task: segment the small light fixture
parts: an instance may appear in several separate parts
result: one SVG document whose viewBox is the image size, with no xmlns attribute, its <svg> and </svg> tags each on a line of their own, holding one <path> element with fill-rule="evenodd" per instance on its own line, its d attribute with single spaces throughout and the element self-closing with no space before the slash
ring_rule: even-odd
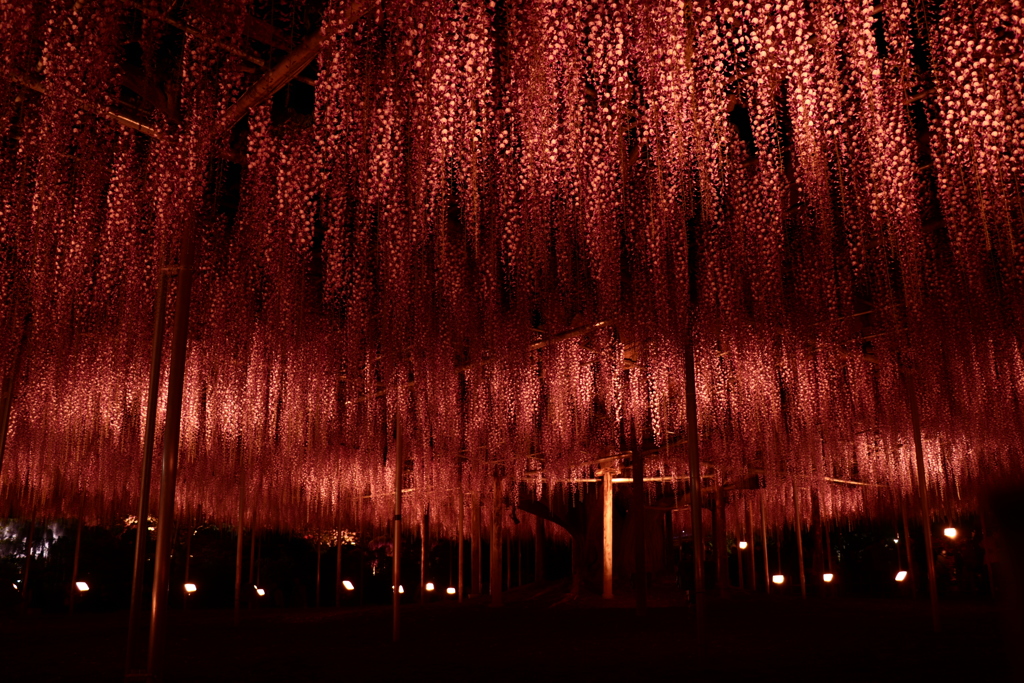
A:
<svg viewBox="0 0 1024 683">
<path fill-rule="evenodd" d="M 88 583 L 84 581 L 76 581 L 75 585 L 78 591 L 82 592 L 86 592 L 90 590 Z"/>
<path fill-rule="evenodd" d="M 399 594 L 404 594 L 404 587 L 403 585 L 399 585 L 398 590 Z M 394 589 L 394 585 L 392 585 L 392 592 Z"/>
<path fill-rule="evenodd" d="M 425 590 L 429 592 L 431 592 L 435 590 L 435 584 L 431 582 L 427 582 L 425 585 Z"/>
<path fill-rule="evenodd" d="M 455 587 L 448 587 L 445 592 L 449 595 L 454 595 L 458 592 L 457 591 Z"/>
<path fill-rule="evenodd" d="M 16 591 L 19 590 L 17 583 L 12 583 L 12 586 Z"/>
<path fill-rule="evenodd" d="M 958 530 L 954 527 L 950 526 L 945 528 L 943 532 L 946 537 L 950 539 L 955 539 L 958 534 Z"/>
<path fill-rule="evenodd" d="M 191 594 L 197 591 L 197 586 L 193 583 L 184 583 L 184 589 L 186 593 Z"/>
<path fill-rule="evenodd" d="M 894 543 L 897 544 L 900 542 L 900 539 L 897 537 L 893 539 Z"/>
<path fill-rule="evenodd" d="M 899 582 L 903 582 L 906 578 L 908 572 L 905 570 L 901 570 L 897 572 L 895 577 L 895 581 Z"/>
<path fill-rule="evenodd" d="M 256 593 L 259 597 L 263 597 L 266 593 L 265 589 L 261 588 L 256 588 Z"/>
<path fill-rule="evenodd" d="M 354 584 L 349 580 L 343 580 L 342 583 L 343 588 L 348 591 L 353 591 L 354 589 Z"/>
<path fill-rule="evenodd" d="M 740 550 L 746 550 L 748 547 L 748 542 L 746 541 L 739 541 L 738 546 Z"/>
<path fill-rule="evenodd" d="M 822 578 L 825 583 L 830 583 L 832 582 L 834 578 L 834 574 L 830 573 L 824 573 Z"/>
<path fill-rule="evenodd" d="M 784 575 L 780 574 L 776 574 L 772 576 L 772 582 L 777 585 L 780 585 L 784 583 L 785 579 Z"/>
</svg>

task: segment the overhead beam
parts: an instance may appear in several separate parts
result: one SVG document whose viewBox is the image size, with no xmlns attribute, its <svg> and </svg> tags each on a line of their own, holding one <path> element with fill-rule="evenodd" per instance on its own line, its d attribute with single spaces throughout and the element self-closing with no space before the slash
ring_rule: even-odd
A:
<svg viewBox="0 0 1024 683">
<path fill-rule="evenodd" d="M 325 25 L 308 37 L 279 63 L 265 74 L 228 109 L 218 123 L 217 133 L 225 133 L 230 130 L 253 108 L 260 105 L 293 80 L 314 60 L 323 47 L 326 40 L 352 25 L 377 5 L 379 0 L 353 0 L 338 21 Z"/>
</svg>

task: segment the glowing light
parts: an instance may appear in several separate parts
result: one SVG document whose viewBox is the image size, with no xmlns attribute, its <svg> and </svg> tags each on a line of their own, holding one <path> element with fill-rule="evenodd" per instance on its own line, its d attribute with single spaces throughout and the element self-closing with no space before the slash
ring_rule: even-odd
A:
<svg viewBox="0 0 1024 683">
<path fill-rule="evenodd" d="M 777 585 L 782 585 L 785 581 L 785 577 L 781 574 L 776 574 L 772 576 L 772 582 Z"/>
<path fill-rule="evenodd" d="M 197 586 L 193 583 L 184 583 L 184 589 L 186 593 L 191 594 L 197 591 Z"/>
<path fill-rule="evenodd" d="M 14 590 L 18 590 L 19 589 L 17 584 L 16 583 L 12 583 L 12 588 L 13 586 Z"/>
<path fill-rule="evenodd" d="M 343 588 L 348 591 L 353 591 L 354 589 L 354 584 L 349 580 L 343 580 L 342 583 Z"/>
<path fill-rule="evenodd" d="M 824 582 L 829 583 L 833 582 L 834 576 L 832 573 L 824 573 L 822 578 Z"/>
<path fill-rule="evenodd" d="M 256 592 L 258 596 L 263 597 L 266 593 L 265 589 L 261 588 L 256 588 Z"/>
<path fill-rule="evenodd" d="M 75 585 L 78 591 L 82 592 L 86 592 L 90 590 L 90 588 L 87 582 L 81 581 L 76 581 Z"/>
<path fill-rule="evenodd" d="M 908 572 L 904 570 L 899 570 L 895 577 L 895 581 L 902 582 L 906 579 Z"/>
<path fill-rule="evenodd" d="M 449 595 L 454 595 L 458 592 L 457 591 L 455 587 L 448 587 L 445 592 Z"/>
<path fill-rule="evenodd" d="M 744 541 L 740 541 L 738 544 L 739 549 L 744 550 L 748 548 L 748 542 Z"/>
<path fill-rule="evenodd" d="M 404 586 L 400 584 L 398 590 L 399 594 L 404 594 Z M 394 589 L 394 585 L 392 585 L 392 592 Z"/>
<path fill-rule="evenodd" d="M 946 527 L 943 532 L 944 536 L 950 539 L 955 539 L 958 534 L 958 530 L 954 527 Z"/>
<path fill-rule="evenodd" d="M 893 539 L 894 543 L 897 544 L 901 541 L 900 540 L 898 537 Z"/>
<path fill-rule="evenodd" d="M 434 591 L 435 587 L 434 583 L 428 581 L 425 585 L 425 590 L 428 591 Z"/>
</svg>

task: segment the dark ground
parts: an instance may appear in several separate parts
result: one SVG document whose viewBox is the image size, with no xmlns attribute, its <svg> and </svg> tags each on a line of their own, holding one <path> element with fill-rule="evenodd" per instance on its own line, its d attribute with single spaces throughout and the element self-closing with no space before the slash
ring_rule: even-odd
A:
<svg viewBox="0 0 1024 683">
<path fill-rule="evenodd" d="M 926 601 L 815 599 L 745 595 L 709 600 L 707 644 L 703 657 L 697 658 L 693 612 L 669 599 L 653 599 L 647 617 L 638 620 L 627 598 L 609 605 L 594 597 L 554 605 L 560 594 L 554 589 L 538 597 L 533 590 L 512 591 L 504 608 L 491 608 L 479 602 L 403 607 L 403 643 L 391 644 L 390 608 L 298 610 L 271 609 L 246 612 L 241 627 L 233 627 L 231 611 L 200 610 L 172 612 L 169 675 L 171 681 L 623 681 L 660 680 L 699 681 L 1013 681 L 1006 653 L 1023 656 L 1024 644 L 1007 646 L 1001 610 L 989 602 L 953 602 L 943 605 L 943 632 L 932 634 Z M 0 679 L 5 683 L 20 681 L 123 681 L 126 613 L 99 614 L 9 616 L 0 618 Z"/>
</svg>

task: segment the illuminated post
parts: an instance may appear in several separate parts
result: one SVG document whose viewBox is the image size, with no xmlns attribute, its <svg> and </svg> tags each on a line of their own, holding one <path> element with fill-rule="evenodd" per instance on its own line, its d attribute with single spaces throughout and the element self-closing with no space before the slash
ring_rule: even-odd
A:
<svg viewBox="0 0 1024 683">
<path fill-rule="evenodd" d="M 698 629 L 703 629 L 705 592 L 703 559 L 704 547 L 702 520 L 702 497 L 698 437 L 695 366 L 692 338 L 688 337 L 685 344 L 684 354 L 685 374 L 685 396 L 688 462 L 689 466 L 691 519 L 694 551 L 694 574 Z"/>
<path fill-rule="evenodd" d="M 794 494 L 795 524 L 799 573 L 799 578 L 802 598 L 806 599 L 807 595 L 806 577 L 804 563 L 804 556 L 802 536 L 802 522 L 801 503 L 799 491 L 795 483 L 793 488 Z"/>
<path fill-rule="evenodd" d="M 458 602 L 462 602 L 464 598 L 464 525 L 464 506 L 465 508 L 464 493 L 461 477 L 461 465 L 460 468 L 460 477 L 458 493 L 458 518 L 457 541 L 457 588 Z"/>
<path fill-rule="evenodd" d="M 396 431 L 394 465 L 394 505 L 393 528 L 393 603 L 392 607 L 393 625 L 393 642 L 398 642 L 400 638 L 400 604 L 401 574 L 400 569 L 401 547 L 402 483 L 404 464 L 404 445 L 402 429 L 399 422 Z"/>
<path fill-rule="evenodd" d="M 71 588 L 69 604 L 69 613 L 73 614 L 76 592 L 76 587 L 79 569 L 82 530 L 83 522 L 79 518 L 76 532 L 76 536 L 71 582 Z"/>
<path fill-rule="evenodd" d="M 159 275 L 154 310 L 153 335 L 144 437 L 141 458 L 141 468 L 139 501 L 131 594 L 130 598 L 126 655 L 126 671 L 134 670 L 134 646 L 138 628 L 138 615 L 143 603 L 143 589 L 147 546 L 149 537 L 148 522 L 149 514 L 153 447 L 155 438 L 157 408 L 160 383 L 163 343 L 166 313 L 166 302 L 167 272 L 162 268 Z"/>
<path fill-rule="evenodd" d="M 492 606 L 499 606 L 503 605 L 502 586 L 502 570 L 501 566 L 502 554 L 502 540 L 500 536 L 501 526 L 500 512 L 501 500 L 501 484 L 500 475 L 496 466 L 494 477 L 492 513 L 490 524 L 490 594 Z"/>
<path fill-rule="evenodd" d="M 603 514 L 603 572 L 602 599 L 613 599 L 613 485 L 612 481 L 613 473 L 610 462 L 606 462 L 600 473 L 602 478 Z"/>
<path fill-rule="evenodd" d="M 471 496 L 472 505 L 471 516 L 471 595 L 476 596 L 482 595 L 482 559 L 481 538 L 482 534 L 481 503 L 479 492 L 474 492 Z"/>
<path fill-rule="evenodd" d="M 193 262 L 192 226 L 190 222 L 183 231 L 177 283 L 177 297 L 173 328 L 163 438 L 162 470 L 158 511 L 158 519 L 147 674 L 151 678 L 159 680 L 162 676 L 163 652 L 165 639 L 167 602 L 169 589 L 171 553 L 181 418 L 191 296 L 192 290 Z"/>
<path fill-rule="evenodd" d="M 911 417 L 916 460 L 917 475 L 925 548 L 933 630 L 938 632 L 940 628 L 937 586 L 931 535 L 929 496 L 922 443 L 920 412 L 916 392 L 916 384 L 913 376 L 903 370 L 901 373 L 907 395 Z"/>
</svg>

